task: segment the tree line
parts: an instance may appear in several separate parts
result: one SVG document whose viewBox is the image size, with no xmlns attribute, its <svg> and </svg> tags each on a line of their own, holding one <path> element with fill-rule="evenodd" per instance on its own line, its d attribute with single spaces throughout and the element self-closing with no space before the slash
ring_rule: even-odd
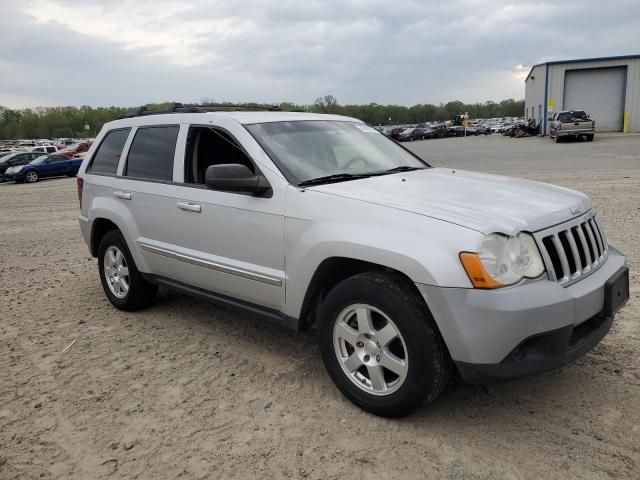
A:
<svg viewBox="0 0 640 480">
<path fill-rule="evenodd" d="M 312 105 L 299 105 L 291 103 L 282 103 L 276 106 L 285 111 L 299 111 L 337 114 L 358 118 L 371 125 L 406 124 L 451 120 L 457 115 L 468 113 L 470 118 L 521 117 L 524 112 L 524 100 L 507 99 L 500 102 L 491 101 L 467 104 L 460 101 L 452 101 L 445 104 L 419 104 L 408 107 L 400 105 L 384 105 L 373 103 L 363 105 L 351 104 L 341 105 L 331 94 L 317 99 Z M 92 107 L 88 106 L 74 107 L 52 107 L 32 109 L 10 109 L 0 106 L 0 139 L 34 139 L 92 137 L 96 135 L 104 123 L 115 119 L 136 109 L 135 107 Z M 206 101 L 206 105 L 223 108 L 231 108 L 231 103 L 227 102 L 215 103 Z M 172 101 L 158 104 L 147 105 L 148 108 L 164 108 L 170 106 Z M 260 107 L 267 107 L 272 105 L 244 103 L 243 106 Z"/>
</svg>

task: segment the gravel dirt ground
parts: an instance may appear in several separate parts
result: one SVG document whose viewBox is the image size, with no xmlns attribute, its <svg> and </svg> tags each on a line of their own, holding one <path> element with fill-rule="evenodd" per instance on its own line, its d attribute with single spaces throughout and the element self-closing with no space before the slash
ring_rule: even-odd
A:
<svg viewBox="0 0 640 480">
<path fill-rule="evenodd" d="M 591 353 L 561 370 L 486 388 L 455 382 L 445 396 L 407 419 L 385 420 L 360 411 L 340 395 L 324 372 L 313 333 L 297 334 L 235 312 L 163 290 L 155 306 L 140 313 L 123 313 L 109 306 L 98 279 L 96 260 L 90 257 L 79 232 L 75 179 L 54 179 L 31 185 L 0 184 L 0 476 L 2 480 L 36 478 L 75 479 L 108 478 L 288 478 L 335 479 L 403 478 L 496 479 L 640 478 L 640 325 L 638 271 L 640 252 L 640 137 L 598 136 L 594 143 L 567 142 L 557 145 L 540 138 L 513 139 L 495 136 L 413 142 L 410 146 L 435 165 L 502 173 L 550 182 L 587 192 L 591 197 L 611 242 L 627 253 L 632 270 L 631 301 L 618 315 L 612 331 Z"/>
</svg>

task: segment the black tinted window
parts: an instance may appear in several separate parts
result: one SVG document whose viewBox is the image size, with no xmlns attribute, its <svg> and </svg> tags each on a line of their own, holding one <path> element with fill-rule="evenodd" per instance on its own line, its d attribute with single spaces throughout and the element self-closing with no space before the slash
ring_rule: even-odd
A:
<svg viewBox="0 0 640 480">
<path fill-rule="evenodd" d="M 113 130 L 106 135 L 93 157 L 93 160 L 87 171 L 98 173 L 115 174 L 124 145 L 129 134 L 130 129 L 122 129 L 120 130 Z"/>
<path fill-rule="evenodd" d="M 128 156 L 125 176 L 162 180 L 173 180 L 173 165 L 176 143 L 179 127 L 175 126 L 149 127 L 138 129 L 132 143 Z"/>
</svg>

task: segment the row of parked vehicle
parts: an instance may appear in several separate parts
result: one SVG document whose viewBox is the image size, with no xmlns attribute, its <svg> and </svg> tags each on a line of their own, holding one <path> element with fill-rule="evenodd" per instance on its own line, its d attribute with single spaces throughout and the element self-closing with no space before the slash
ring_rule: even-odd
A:
<svg viewBox="0 0 640 480">
<path fill-rule="evenodd" d="M 388 126 L 383 126 L 375 127 L 381 132 L 397 141 L 406 141 L 423 140 L 436 138 L 473 136 L 482 135 L 488 135 L 494 133 L 503 133 L 511 129 L 516 125 L 523 123 L 524 119 L 513 117 L 469 120 L 467 116 L 461 116 L 455 122 L 449 121 L 441 123 L 425 123 L 414 125 Z"/>
<path fill-rule="evenodd" d="M 448 126 L 443 124 L 439 125 L 424 125 L 396 127 L 388 129 L 382 129 L 381 131 L 395 140 L 402 142 L 406 141 L 423 140 L 436 138 L 455 137 L 459 137 L 475 135 L 488 135 L 492 133 L 490 128 L 482 124 L 466 126 Z"/>
<path fill-rule="evenodd" d="M 34 147 L 29 151 L 18 150 L 0 152 L 0 182 L 9 181 L 34 183 L 42 178 L 67 175 L 72 176 L 76 175 L 84 157 L 92 142 L 83 142 L 61 149 L 53 145 L 42 145 Z"/>
</svg>

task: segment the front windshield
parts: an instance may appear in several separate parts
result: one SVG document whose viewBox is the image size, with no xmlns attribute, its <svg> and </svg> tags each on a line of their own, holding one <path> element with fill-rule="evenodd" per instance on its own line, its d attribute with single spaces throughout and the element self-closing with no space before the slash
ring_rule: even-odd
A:
<svg viewBox="0 0 640 480">
<path fill-rule="evenodd" d="M 358 175 L 379 172 L 401 167 L 426 168 L 426 164 L 408 152 L 384 135 L 363 123 L 339 121 L 311 120 L 303 121 L 277 122 L 247 125 L 246 127 L 261 145 L 280 167 L 285 169 L 299 182 L 330 175 L 345 174 Z"/>
<path fill-rule="evenodd" d="M 46 155 L 44 155 L 37 158 L 31 162 L 29 163 L 36 165 L 44 163 L 47 160 L 48 156 Z"/>
</svg>

